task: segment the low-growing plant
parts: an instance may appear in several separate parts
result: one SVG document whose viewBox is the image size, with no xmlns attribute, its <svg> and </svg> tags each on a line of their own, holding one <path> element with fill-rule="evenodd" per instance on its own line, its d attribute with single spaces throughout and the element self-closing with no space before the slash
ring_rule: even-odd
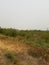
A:
<svg viewBox="0 0 49 65">
<path fill-rule="evenodd" d="M 5 53 L 5 57 L 9 60 L 14 63 L 14 65 L 18 64 L 17 63 L 17 60 L 16 55 L 12 52 L 8 51 Z"/>
</svg>

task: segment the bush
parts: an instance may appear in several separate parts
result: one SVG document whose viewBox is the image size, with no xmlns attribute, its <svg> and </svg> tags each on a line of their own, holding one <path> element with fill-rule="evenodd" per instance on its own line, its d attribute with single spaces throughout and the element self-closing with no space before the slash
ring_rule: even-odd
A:
<svg viewBox="0 0 49 65">
<path fill-rule="evenodd" d="M 16 56 L 13 52 L 7 51 L 5 54 L 6 58 L 11 61 L 15 63 L 17 62 L 17 60 Z"/>
<path fill-rule="evenodd" d="M 0 29 L 0 33 L 5 35 L 15 37 L 17 35 L 17 31 L 15 29 L 9 28 L 11 29 Z"/>
</svg>

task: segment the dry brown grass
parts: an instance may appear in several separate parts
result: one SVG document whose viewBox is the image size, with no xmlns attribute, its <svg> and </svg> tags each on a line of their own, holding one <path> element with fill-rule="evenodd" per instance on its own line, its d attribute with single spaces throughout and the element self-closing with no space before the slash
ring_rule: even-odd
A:
<svg viewBox="0 0 49 65">
<path fill-rule="evenodd" d="M 14 38 L 6 37 L 6 36 L 4 37 L 4 36 L 2 36 L 0 37 L 0 65 L 49 65 L 49 49 L 45 49 L 45 48 L 37 47 L 35 46 L 35 47 L 32 47 L 31 45 L 22 42 L 20 42 L 17 39 L 13 39 Z M 9 60 L 9 59 L 13 59 L 14 58 L 14 60 L 11 61 L 11 60 Z M 10 52 L 10 53 L 9 53 Z M 9 57 L 10 57 L 10 58 Z M 9 59 L 8 58 L 9 58 Z M 16 60 L 15 60 L 16 59 Z"/>
</svg>

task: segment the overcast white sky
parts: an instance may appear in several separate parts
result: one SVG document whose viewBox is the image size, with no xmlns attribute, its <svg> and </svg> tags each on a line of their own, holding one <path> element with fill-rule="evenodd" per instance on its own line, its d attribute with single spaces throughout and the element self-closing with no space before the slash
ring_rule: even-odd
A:
<svg viewBox="0 0 49 65">
<path fill-rule="evenodd" d="M 49 0 L 0 0 L 0 26 L 3 27 L 10 27 L 18 29 L 45 29 L 49 28 Z"/>
</svg>

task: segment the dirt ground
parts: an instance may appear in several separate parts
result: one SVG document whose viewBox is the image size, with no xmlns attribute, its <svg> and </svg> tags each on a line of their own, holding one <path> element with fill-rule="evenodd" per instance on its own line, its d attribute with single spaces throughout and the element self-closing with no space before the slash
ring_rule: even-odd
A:
<svg viewBox="0 0 49 65">
<path fill-rule="evenodd" d="M 28 52 L 32 53 L 30 51 L 32 50 L 33 52 L 33 50 L 36 51 L 38 49 L 36 48 L 36 50 L 34 50 L 35 48 L 34 48 L 27 44 L 13 41 L 1 40 L 0 38 L 0 65 L 49 65 L 49 62 L 45 60 L 45 59 L 40 56 L 41 57 L 36 57 L 35 55 L 35 57 L 30 54 L 30 56 Z M 12 61 L 5 56 L 5 53 L 8 51 L 12 52 L 15 56 L 15 58 L 18 60 L 16 61 Z M 15 42 L 15 43 L 14 44 L 14 42 Z"/>
</svg>

